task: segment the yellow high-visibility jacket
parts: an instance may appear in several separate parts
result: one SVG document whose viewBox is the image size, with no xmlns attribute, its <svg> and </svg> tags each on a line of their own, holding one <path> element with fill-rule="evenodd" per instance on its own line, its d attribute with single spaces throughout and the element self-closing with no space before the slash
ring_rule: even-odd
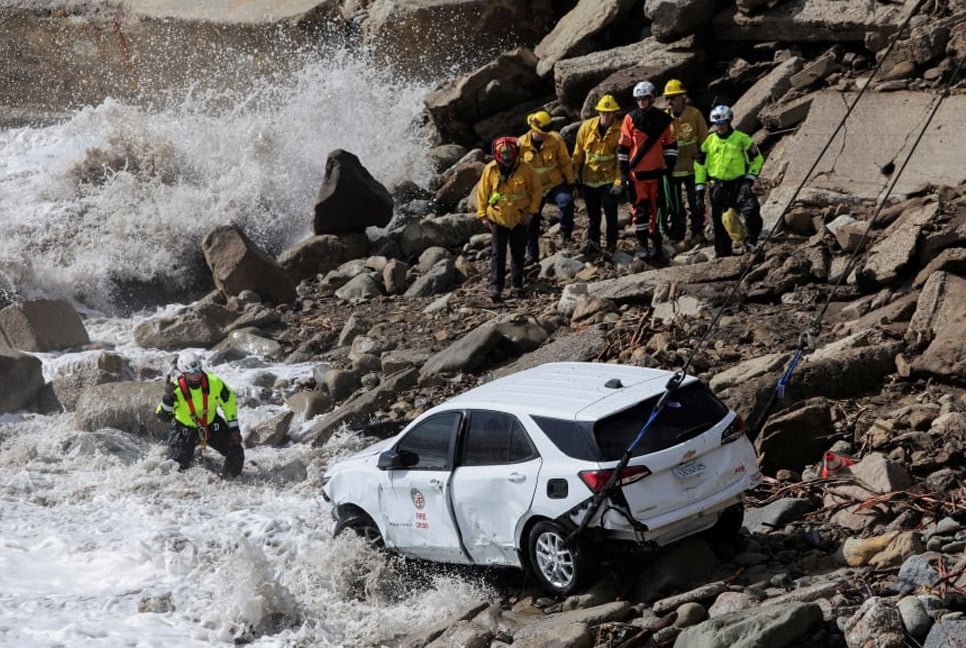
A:
<svg viewBox="0 0 966 648">
<path fill-rule="evenodd" d="M 714 132 L 708 136 L 701 145 L 701 153 L 694 164 L 696 184 L 703 184 L 710 180 L 730 181 L 746 175 L 758 177 L 764 163 L 764 157 L 750 136 L 741 131 L 732 130 L 725 138 Z"/>
<path fill-rule="evenodd" d="M 601 135 L 599 127 L 601 117 L 597 116 L 584 121 L 578 129 L 572 160 L 577 180 L 588 186 L 595 187 L 615 184 L 620 185 L 621 181 L 617 160 L 617 150 L 620 137 L 620 120 L 614 118 L 606 131 Z"/>
<path fill-rule="evenodd" d="M 225 420 L 230 426 L 237 425 L 237 403 L 235 393 L 217 376 L 206 371 L 202 383 L 196 387 L 192 387 L 180 378 L 173 379 L 174 387 L 173 392 L 165 395 L 155 412 L 163 421 L 169 421 L 173 418 L 182 425 L 191 428 L 206 427 L 213 422 L 217 414 L 217 408 L 221 408 Z"/>
<path fill-rule="evenodd" d="M 532 168 L 525 163 L 519 162 L 507 176 L 502 175 L 498 164 L 494 159 L 485 166 L 476 191 L 477 214 L 478 218 L 486 218 L 497 224 L 511 229 L 521 224 L 528 214 L 534 214 L 539 211 L 542 195 L 540 179 Z"/>
</svg>

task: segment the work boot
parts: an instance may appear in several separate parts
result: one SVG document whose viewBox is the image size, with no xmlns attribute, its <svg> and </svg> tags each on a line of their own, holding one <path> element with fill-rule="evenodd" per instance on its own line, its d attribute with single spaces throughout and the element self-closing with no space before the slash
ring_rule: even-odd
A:
<svg viewBox="0 0 966 648">
<path fill-rule="evenodd" d="M 231 477 L 236 477 L 241 474 L 244 462 L 244 451 L 242 446 L 238 445 L 229 447 L 225 458 L 221 476 L 226 478 Z"/>
</svg>

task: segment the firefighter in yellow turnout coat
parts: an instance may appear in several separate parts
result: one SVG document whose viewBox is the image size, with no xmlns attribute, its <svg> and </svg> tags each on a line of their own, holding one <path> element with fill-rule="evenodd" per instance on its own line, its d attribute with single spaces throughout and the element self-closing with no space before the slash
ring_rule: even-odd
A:
<svg viewBox="0 0 966 648">
<path fill-rule="evenodd" d="M 527 119 L 530 130 L 518 139 L 522 161 L 531 166 L 540 178 L 542 189 L 542 204 L 553 203 L 559 208 L 561 241 L 565 244 L 571 243 L 574 218 L 573 188 L 575 181 L 573 165 L 568 149 L 560 134 L 552 129 L 552 117 L 545 111 L 541 110 L 529 115 Z M 539 241 L 542 217 L 539 208 L 528 226 L 527 263 L 535 263 L 539 258 Z"/>
<path fill-rule="evenodd" d="M 241 473 L 244 462 L 244 451 L 238 425 L 236 395 L 220 378 L 212 373 L 203 371 L 200 359 L 192 352 L 183 352 L 178 359 L 179 376 L 166 382 L 164 396 L 155 413 L 161 420 L 172 424 L 168 442 L 170 459 L 177 461 L 181 470 L 188 468 L 193 460 L 196 447 L 209 445 L 225 457 L 222 476 L 235 477 Z M 217 414 L 220 407 L 223 416 Z"/>
<path fill-rule="evenodd" d="M 602 208 L 606 222 L 606 246 L 609 251 L 615 251 L 618 235 L 618 204 L 623 191 L 617 157 L 621 125 L 617 116 L 620 109 L 614 97 L 608 94 L 602 96 L 594 108 L 599 115 L 583 122 L 578 129 L 573 156 L 573 162 L 577 179 L 581 186 L 581 193 L 585 201 L 589 223 L 584 253 L 599 252 L 601 233 L 601 214 Z"/>
<path fill-rule="evenodd" d="M 523 274 L 524 258 L 528 235 L 528 226 L 540 208 L 542 196 L 540 178 L 531 167 L 520 160 L 520 147 L 515 137 L 499 137 L 493 143 L 494 160 L 485 165 L 476 193 L 477 215 L 492 234 L 491 245 L 491 271 L 490 282 L 491 296 L 494 301 L 501 301 L 505 280 L 506 252 L 508 244 L 510 249 L 511 281 L 511 293 L 521 294 L 523 289 Z"/>
</svg>

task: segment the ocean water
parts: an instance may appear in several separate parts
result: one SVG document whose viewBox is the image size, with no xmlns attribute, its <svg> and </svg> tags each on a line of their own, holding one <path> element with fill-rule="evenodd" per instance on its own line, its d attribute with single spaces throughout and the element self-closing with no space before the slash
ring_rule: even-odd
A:
<svg viewBox="0 0 966 648">
<path fill-rule="evenodd" d="M 280 79 L 229 90 L 207 88 L 202 79 L 186 81 L 184 87 L 168 92 L 163 103 L 130 105 L 110 99 L 78 111 L 65 122 L 42 128 L 18 128 L 0 132 L 0 291 L 7 295 L 63 297 L 105 313 L 125 308 L 123 287 L 131 283 L 155 284 L 164 295 L 175 295 L 203 281 L 205 269 L 199 246 L 203 236 L 215 226 L 234 223 L 269 251 L 277 253 L 311 233 L 314 202 L 320 187 L 328 154 L 337 147 L 350 151 L 389 189 L 408 179 L 424 184 L 431 172 L 420 109 L 429 86 L 406 81 L 382 67 L 370 67 L 363 56 L 340 49 L 321 61 L 304 53 L 305 64 Z"/>
<path fill-rule="evenodd" d="M 178 473 L 161 444 L 112 429 L 79 432 L 71 414 L 41 415 L 22 412 L 0 415 L 0 645 L 20 647 L 172 647 L 248 644 L 259 646 L 378 646 L 494 594 L 491 584 L 476 577 L 428 570 L 415 579 L 410 566 L 373 552 L 352 536 L 333 539 L 329 506 L 322 500 L 320 477 L 327 463 L 364 443 L 354 431 L 346 429 L 321 450 L 299 445 L 249 449 L 242 478 L 228 482 L 217 477 L 222 458 L 210 449 L 196 467 Z M 224 223 L 236 223 L 269 250 L 280 251 L 308 234 L 327 154 L 336 147 L 352 151 L 385 186 L 428 178 L 427 139 L 419 126 L 422 99 L 428 88 L 373 69 L 363 58 L 346 53 L 323 60 L 306 59 L 296 74 L 227 95 L 193 79 L 162 108 L 110 100 L 79 110 L 60 124 L 0 131 L 0 303 L 19 298 L 58 297 L 72 300 L 82 313 L 93 343 L 124 355 L 135 367 L 166 368 L 172 354 L 135 346 L 131 330 L 139 320 L 177 307 L 176 299 L 204 281 L 199 242 L 208 230 Z M 311 365 L 211 366 L 239 393 L 242 432 L 279 411 L 278 392 L 265 396 L 265 372 L 294 383 L 311 375 Z M 68 372 L 84 353 L 39 353 L 47 380 Z M 155 286 L 157 302 L 139 311 L 124 302 L 126 285 Z M 304 478 L 287 478 L 297 466 L 304 465 Z"/>
</svg>

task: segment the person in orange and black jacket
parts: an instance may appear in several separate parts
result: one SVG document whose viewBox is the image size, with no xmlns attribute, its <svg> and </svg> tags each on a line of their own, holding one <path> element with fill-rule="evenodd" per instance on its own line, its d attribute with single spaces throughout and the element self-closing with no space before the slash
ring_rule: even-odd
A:
<svg viewBox="0 0 966 648">
<path fill-rule="evenodd" d="M 638 257 L 652 260 L 657 263 L 667 263 L 663 250 L 658 211 L 661 197 L 661 186 L 665 175 L 671 173 L 675 166 L 677 154 L 676 140 L 671 129 L 671 116 L 653 107 L 657 90 L 650 81 L 641 81 L 634 86 L 633 95 L 639 106 L 624 117 L 621 127 L 621 136 L 618 149 L 618 158 L 623 187 L 631 204 L 631 212 L 639 245 Z"/>
</svg>

